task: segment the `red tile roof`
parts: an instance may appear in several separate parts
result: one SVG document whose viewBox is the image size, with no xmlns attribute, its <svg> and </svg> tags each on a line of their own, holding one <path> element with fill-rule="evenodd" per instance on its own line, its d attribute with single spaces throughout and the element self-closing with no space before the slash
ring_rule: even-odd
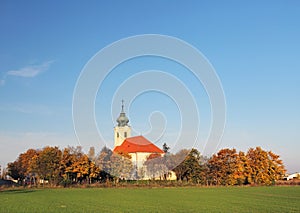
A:
<svg viewBox="0 0 300 213">
<path fill-rule="evenodd" d="M 148 140 L 142 136 L 134 136 L 136 137 L 132 137 L 125 139 L 123 143 L 119 146 L 115 147 L 113 151 L 115 152 L 132 153 L 140 152 L 155 153 L 164 153 L 162 150 Z"/>
</svg>

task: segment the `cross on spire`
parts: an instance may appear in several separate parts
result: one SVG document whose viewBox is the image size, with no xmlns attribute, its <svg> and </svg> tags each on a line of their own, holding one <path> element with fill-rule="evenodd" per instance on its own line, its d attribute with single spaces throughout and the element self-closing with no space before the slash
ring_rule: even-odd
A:
<svg viewBox="0 0 300 213">
<path fill-rule="evenodd" d="M 124 112 L 124 100 L 122 98 L 122 112 Z"/>
</svg>

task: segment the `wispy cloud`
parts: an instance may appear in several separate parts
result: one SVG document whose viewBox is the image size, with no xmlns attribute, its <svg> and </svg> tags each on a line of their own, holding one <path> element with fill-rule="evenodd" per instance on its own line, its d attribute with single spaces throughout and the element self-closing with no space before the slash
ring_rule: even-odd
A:
<svg viewBox="0 0 300 213">
<path fill-rule="evenodd" d="M 47 61 L 41 64 L 30 65 L 23 67 L 19 69 L 14 70 L 10 70 L 6 72 L 5 73 L 0 80 L 0 86 L 4 86 L 6 82 L 6 78 L 9 76 L 15 76 L 25 78 L 31 78 L 35 77 L 43 72 L 47 71 L 48 70 L 50 66 L 54 61 Z"/>
<path fill-rule="evenodd" d="M 50 66 L 53 61 L 48 61 L 38 65 L 32 65 L 21 68 L 20 69 L 7 71 L 7 75 L 23 77 L 27 78 L 31 78 L 36 76 L 45 71 L 49 69 Z M 2 81 L 4 81 L 3 79 Z"/>
</svg>

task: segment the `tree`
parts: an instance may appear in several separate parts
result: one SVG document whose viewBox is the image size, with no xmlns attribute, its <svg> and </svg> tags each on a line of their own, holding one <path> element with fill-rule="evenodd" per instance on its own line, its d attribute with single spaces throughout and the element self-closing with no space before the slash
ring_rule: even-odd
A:
<svg viewBox="0 0 300 213">
<path fill-rule="evenodd" d="M 218 185 L 234 185 L 238 183 L 239 175 L 241 175 L 240 171 L 239 173 L 239 169 L 240 169 L 242 173 L 243 168 L 238 168 L 241 167 L 239 156 L 235 149 L 222 149 L 216 154 L 212 156 L 208 163 L 209 171 L 209 175 L 211 183 Z"/>
<path fill-rule="evenodd" d="M 273 183 L 278 180 L 284 177 L 286 171 L 284 165 L 283 166 L 283 161 L 281 160 L 279 155 L 277 155 L 270 151 L 268 151 L 269 161 L 269 174 L 271 182 Z"/>
<path fill-rule="evenodd" d="M 2 170 L 1 177 L 1 179 L 6 180 L 7 178 L 7 168 L 4 167 Z"/>
<path fill-rule="evenodd" d="M 49 180 L 50 185 L 57 184 L 58 184 L 60 180 L 60 165 L 62 154 L 61 149 L 60 151 L 58 147 L 52 147 L 46 146 L 48 147 L 45 147 L 34 156 L 32 160 L 31 171 L 35 172 L 42 180 Z"/>
<path fill-rule="evenodd" d="M 116 181 L 117 183 L 119 179 L 124 179 L 126 180 L 131 178 L 132 177 L 133 169 L 133 165 L 131 160 L 129 160 L 131 159 L 125 156 L 127 155 L 121 155 L 113 152 L 110 158 L 110 166 L 109 171 L 110 175 L 114 176 L 115 183 Z"/>
<path fill-rule="evenodd" d="M 169 153 L 170 147 L 166 145 L 168 144 L 164 143 L 163 145 L 163 149 L 164 153 Z"/>
<path fill-rule="evenodd" d="M 248 159 L 244 152 L 240 151 L 239 154 L 239 159 L 237 167 L 237 170 L 235 174 L 235 178 L 237 179 L 237 184 L 239 185 L 243 184 L 247 184 L 251 183 L 251 167 Z"/>
<path fill-rule="evenodd" d="M 100 170 L 96 165 L 86 154 L 82 153 L 81 148 L 77 147 L 76 148 L 72 147 L 69 147 L 64 149 L 60 165 L 60 170 L 65 182 L 65 184 L 68 184 L 72 182 L 80 182 L 85 181 L 88 183 L 90 183 L 98 179 L 100 171 Z"/>
<path fill-rule="evenodd" d="M 260 147 L 256 147 L 255 149 L 251 148 L 248 150 L 247 154 L 247 158 L 249 162 L 250 172 L 250 179 L 252 184 L 262 184 L 269 185 L 274 184 L 276 180 L 278 180 L 284 175 L 285 171 L 285 169 L 283 163 L 280 159 L 278 155 L 276 155 L 270 151 L 269 152 L 265 151 Z"/>
<path fill-rule="evenodd" d="M 18 183 L 23 183 L 26 177 L 29 179 L 31 179 L 35 175 L 32 171 L 32 165 L 34 157 L 37 153 L 37 150 L 32 149 L 28 149 L 25 153 L 21 153 L 18 157 L 17 160 L 11 163 L 8 163 L 7 168 L 8 169 L 7 174 L 14 179 L 18 180 L 20 182 Z"/>
<path fill-rule="evenodd" d="M 202 182 L 202 179 L 201 174 L 202 168 L 200 160 L 201 160 L 200 153 L 198 150 L 193 148 L 190 151 L 186 150 L 182 150 L 176 154 L 179 159 L 183 157 L 187 152 L 185 151 L 189 151 L 187 155 L 185 155 L 185 159 L 180 163 L 173 169 L 176 175 L 178 180 L 187 180 L 187 182 L 193 182 L 198 183 Z"/>
<path fill-rule="evenodd" d="M 87 155 L 84 154 L 77 158 L 73 165 L 74 167 L 73 172 L 76 173 L 77 180 L 81 181 L 80 182 L 86 178 L 88 178 L 89 174 L 89 159 Z"/>
<path fill-rule="evenodd" d="M 110 169 L 111 159 L 112 151 L 108 148 L 106 146 L 102 148 L 102 149 L 96 158 L 95 164 L 100 170 L 100 174 L 99 174 L 101 182 L 102 181 L 107 181 L 112 178 L 110 174 L 109 175 Z"/>
<path fill-rule="evenodd" d="M 92 161 L 94 162 L 96 157 L 95 156 L 95 148 L 94 147 L 90 147 L 88 154 L 88 158 Z"/>
<path fill-rule="evenodd" d="M 8 163 L 7 167 L 8 171 L 7 174 L 12 178 L 19 181 L 21 184 L 22 182 L 25 177 L 22 171 L 22 170 L 21 166 L 20 161 L 16 160 L 16 161 L 9 163 Z"/>
<path fill-rule="evenodd" d="M 108 148 L 106 147 L 107 146 L 103 147 L 96 159 L 96 164 L 100 169 L 101 170 L 106 171 L 104 172 L 109 172 L 110 168 L 110 160 L 112 153 L 112 151 Z"/>
<path fill-rule="evenodd" d="M 149 155 L 146 161 L 144 162 L 145 170 L 147 177 L 154 179 L 157 178 L 164 179 L 165 181 L 167 175 L 169 171 L 168 167 L 166 165 L 166 158 L 160 154 L 156 154 L 152 153 L 154 154 Z"/>
<path fill-rule="evenodd" d="M 63 150 L 61 161 L 60 164 L 60 173 L 64 180 L 65 184 L 72 183 L 70 182 L 75 181 L 77 176 L 75 172 L 74 171 L 74 164 L 76 161 L 76 156 L 73 152 L 72 154 L 72 148 L 68 147 Z"/>
<path fill-rule="evenodd" d="M 96 166 L 95 162 L 90 161 L 90 168 L 89 179 L 91 184 L 95 179 L 96 181 L 99 180 L 99 176 L 101 171 L 99 167 Z"/>
</svg>

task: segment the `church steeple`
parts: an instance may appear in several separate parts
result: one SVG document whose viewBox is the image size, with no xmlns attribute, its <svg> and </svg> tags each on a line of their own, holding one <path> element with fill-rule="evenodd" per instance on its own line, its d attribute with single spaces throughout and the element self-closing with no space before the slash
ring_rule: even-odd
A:
<svg viewBox="0 0 300 213">
<path fill-rule="evenodd" d="M 124 100 L 122 100 L 122 105 L 121 112 L 119 116 L 116 121 L 117 121 L 119 127 L 121 127 L 128 126 L 129 120 L 126 116 L 125 112 L 124 111 Z"/>
<path fill-rule="evenodd" d="M 115 147 L 118 146 L 120 146 L 127 137 L 131 137 L 131 127 L 128 125 L 129 121 L 129 120 L 126 115 L 124 109 L 124 100 L 122 100 L 121 111 L 119 116 L 116 121 L 117 121 L 117 125 L 114 129 L 114 135 Z"/>
</svg>

